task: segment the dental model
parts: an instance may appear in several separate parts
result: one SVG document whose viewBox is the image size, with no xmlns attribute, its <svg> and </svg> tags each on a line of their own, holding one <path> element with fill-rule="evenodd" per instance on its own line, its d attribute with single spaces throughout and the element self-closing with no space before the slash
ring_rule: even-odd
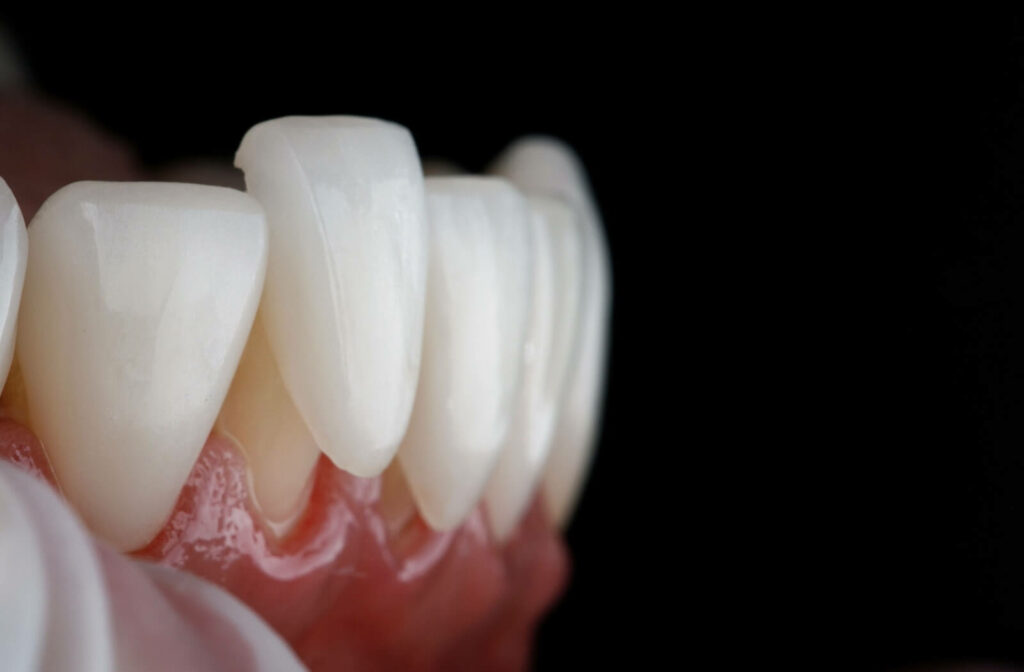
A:
<svg viewBox="0 0 1024 672">
<path fill-rule="evenodd" d="M 29 233 L 29 261 L 19 325 L 19 356 L 32 427 L 45 446 L 60 487 L 91 529 L 121 550 L 133 550 L 150 541 L 165 523 L 213 425 L 235 371 L 253 321 L 265 274 L 267 239 L 263 210 L 251 197 L 233 190 L 195 185 L 144 183 L 82 183 L 72 184 L 53 195 L 34 217 Z M 132 475 L 110 488 L 111 474 Z"/>
<path fill-rule="evenodd" d="M 0 381 L 6 381 L 12 362 L 15 343 L 16 323 L 22 296 L 27 263 L 28 243 L 24 220 L 13 194 L 7 184 L 0 178 Z"/>
<path fill-rule="evenodd" d="M 592 459 L 604 386 L 611 301 L 610 261 L 599 215 L 579 160 L 569 148 L 559 141 L 548 138 L 526 138 L 512 145 L 495 163 L 490 171 L 506 177 L 526 191 L 556 195 L 568 201 L 580 216 L 582 225 L 584 272 L 580 314 L 574 355 L 576 359 L 570 373 L 553 442 L 555 446 L 544 475 L 545 502 L 552 519 L 562 526 L 566 526 L 573 511 Z"/>
<path fill-rule="evenodd" d="M 217 669 L 229 660 L 243 669 L 521 669 L 528 664 L 533 627 L 565 584 L 566 554 L 551 524 L 567 525 L 592 456 L 603 383 L 610 282 L 606 245 L 581 167 L 569 149 L 553 140 L 531 139 L 512 145 L 488 177 L 450 176 L 425 179 L 409 131 L 388 122 L 352 117 L 290 117 L 258 124 L 246 134 L 236 157 L 248 191 L 172 183 L 76 182 L 52 194 L 25 229 L 12 191 L 0 181 L 0 368 L 6 377 L 17 333 L 16 363 L 0 405 L 0 477 L 0 605 L 14 605 L 19 618 L 0 608 L 0 659 L 18 669 Z M 64 509 L 57 494 L 19 469 L 57 486 L 72 509 Z M 171 652 L 159 661 L 146 654 L 161 646 Z"/>
<path fill-rule="evenodd" d="M 431 269 L 424 341 L 426 353 L 412 421 L 400 453 L 401 463 L 423 517 L 437 530 L 449 530 L 460 524 L 476 504 L 507 435 L 520 387 L 524 340 L 531 297 L 533 266 L 529 213 L 525 200 L 508 182 L 491 178 L 453 177 L 428 179 L 428 198 L 431 227 Z"/>
</svg>

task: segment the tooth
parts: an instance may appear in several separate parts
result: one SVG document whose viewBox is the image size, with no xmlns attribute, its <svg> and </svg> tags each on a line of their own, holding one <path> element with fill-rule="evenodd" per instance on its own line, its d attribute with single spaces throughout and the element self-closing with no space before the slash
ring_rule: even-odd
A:
<svg viewBox="0 0 1024 672">
<path fill-rule="evenodd" d="M 430 178 L 426 180 L 431 242 L 422 368 L 409 430 L 398 456 L 423 518 L 435 529 L 448 530 L 459 524 L 478 501 L 506 434 L 518 389 L 532 278 L 530 230 L 525 199 L 505 181 L 492 178 Z"/>
<path fill-rule="evenodd" d="M 262 320 L 258 315 L 217 423 L 218 430 L 232 438 L 246 455 L 256 501 L 268 521 L 280 526 L 280 532 L 286 531 L 301 512 L 311 475 L 318 459 L 320 451 L 294 406 L 281 380 L 276 363 L 267 342 Z"/>
<path fill-rule="evenodd" d="M 4 180 L 0 178 L 0 388 L 5 382 L 10 371 L 14 350 L 17 320 L 22 294 L 28 254 L 28 238 L 22 214 L 13 194 Z"/>
<path fill-rule="evenodd" d="M 267 209 L 271 246 L 266 285 L 261 311 L 269 342 L 286 388 L 319 447 L 339 467 L 363 478 L 380 474 L 392 459 L 408 424 L 420 363 L 427 262 L 427 237 L 422 172 L 412 138 L 404 128 L 387 122 L 351 117 L 290 117 L 258 124 L 246 134 L 235 160 L 245 173 L 247 188 Z"/>
<path fill-rule="evenodd" d="M 1 545 L 17 545 L 20 563 L 10 566 L 0 566 L 0 576 L 20 582 L 13 589 L 24 591 L 15 602 L 4 599 L 2 611 L 14 617 L 38 624 L 33 637 L 23 620 L 11 634 L 23 636 L 22 645 L 34 643 L 36 664 L 21 668 L 12 664 L 9 649 L 0 646 L 0 659 L 5 669 L 105 671 L 115 669 L 116 652 L 108 598 L 100 560 L 90 537 L 52 489 L 9 464 L 0 464 L 0 510 L 5 512 L 0 531 Z M 42 624 L 36 611 L 29 606 L 32 602 L 42 613 Z M 15 523 L 14 531 L 6 527 L 9 522 Z"/>
<path fill-rule="evenodd" d="M 38 537 L 33 528 L 28 512 L 13 489 L 5 480 L 4 470 L 13 471 L 13 467 L 0 467 L 0 604 L 5 606 L 0 611 L 0 658 L 10 670 L 35 670 L 40 668 L 46 634 L 47 606 L 49 598 L 43 567 L 44 558 L 40 551 Z"/>
<path fill-rule="evenodd" d="M 555 422 L 574 345 L 582 279 L 581 233 L 575 212 L 566 204 L 553 198 L 536 196 L 530 198 L 534 265 L 532 305 L 524 347 L 522 383 L 509 433 L 486 489 L 487 509 L 492 531 L 499 541 L 507 540 L 525 510 L 548 456 Z"/>
<path fill-rule="evenodd" d="M 574 509 L 592 459 L 602 402 L 607 354 L 607 341 L 611 302 L 611 276 L 609 256 L 600 218 L 579 159 L 565 143 L 549 138 L 526 138 L 513 144 L 496 161 L 491 171 L 508 179 L 525 191 L 557 195 L 567 199 L 581 215 L 583 224 L 584 278 L 575 362 L 571 367 L 549 459 L 544 471 L 543 488 L 548 513 L 557 524 L 566 525 Z"/>
<path fill-rule="evenodd" d="M 250 608 L 238 598 L 219 586 L 179 569 L 140 561 L 137 566 L 166 594 L 176 596 L 187 604 L 206 612 L 225 625 L 231 625 L 248 650 L 239 649 L 238 653 L 244 656 L 245 663 L 236 666 L 255 672 L 308 672 L 308 668 L 299 660 L 286 641 Z M 209 623 L 192 621 L 192 626 L 198 629 L 209 628 Z M 143 649 L 142 656 L 150 663 L 153 651 Z M 218 659 L 217 669 L 223 669 L 224 659 Z M 215 635 L 211 633 L 210 637 L 216 644 Z M 147 663 L 142 669 L 151 669 Z M 138 610 L 139 606 L 129 605 Z"/>
<path fill-rule="evenodd" d="M 78 182 L 60 190 L 47 200 L 34 218 L 29 233 L 31 247 L 18 335 L 18 355 L 33 429 L 42 440 L 64 492 L 92 530 L 123 551 L 138 548 L 150 540 L 164 524 L 209 433 L 226 394 L 254 318 L 265 271 L 267 238 L 262 208 L 247 195 L 229 189 L 183 184 Z"/>
</svg>

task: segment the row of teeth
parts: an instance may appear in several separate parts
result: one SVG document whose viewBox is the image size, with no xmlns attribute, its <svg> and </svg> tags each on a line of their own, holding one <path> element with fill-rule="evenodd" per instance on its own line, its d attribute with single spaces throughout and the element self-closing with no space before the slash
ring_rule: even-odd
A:
<svg viewBox="0 0 1024 672">
<path fill-rule="evenodd" d="M 191 184 L 81 182 L 58 190 L 39 210 L 27 231 L 11 191 L 0 181 L 0 379 L 7 379 L 17 334 L 18 388 L 30 425 L 43 443 L 61 488 L 91 529 L 123 551 L 145 546 L 165 524 L 212 428 L 233 439 L 247 456 L 255 500 L 270 522 L 295 519 L 321 451 L 338 467 L 362 478 L 380 475 L 396 457 L 421 515 L 435 530 L 453 529 L 483 500 L 493 533 L 500 541 L 510 536 L 540 482 L 551 518 L 564 525 L 574 506 L 589 461 L 602 382 L 610 290 L 607 250 L 582 169 L 570 150 L 553 140 L 529 139 L 514 144 L 495 164 L 492 177 L 425 177 L 409 131 L 389 122 L 351 117 L 289 117 L 258 124 L 247 133 L 236 156 L 249 192 Z"/>
</svg>

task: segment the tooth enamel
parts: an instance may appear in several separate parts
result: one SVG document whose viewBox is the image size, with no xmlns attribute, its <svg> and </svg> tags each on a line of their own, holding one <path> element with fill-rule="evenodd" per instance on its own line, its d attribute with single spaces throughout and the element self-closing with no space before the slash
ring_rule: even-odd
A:
<svg viewBox="0 0 1024 672">
<path fill-rule="evenodd" d="M 284 639 L 244 603 L 221 587 L 181 570 L 161 565 L 140 562 L 139 566 L 152 581 L 166 592 L 175 594 L 188 603 L 200 606 L 225 624 L 230 624 L 249 648 L 250 655 L 245 666 L 237 665 L 253 672 L 308 672 L 308 668 L 300 661 Z M 153 651 L 146 651 L 144 669 L 150 669 Z M 205 624 L 198 622 L 193 627 L 202 628 Z"/>
<path fill-rule="evenodd" d="M 558 195 L 568 200 L 583 217 L 584 277 L 575 361 L 571 366 L 564 398 L 557 423 L 550 457 L 544 471 L 544 494 L 548 513 L 557 524 L 566 525 L 574 509 L 592 458 L 603 395 L 611 298 L 610 261 L 599 214 L 592 198 L 582 166 L 572 150 L 557 140 L 546 138 L 526 138 L 515 143 L 496 160 L 491 172 L 507 178 L 525 191 Z"/>
<path fill-rule="evenodd" d="M 244 170 L 248 190 L 266 207 L 272 245 L 261 311 L 269 342 L 286 388 L 319 447 L 337 466 L 358 476 L 376 476 L 384 470 L 395 454 L 409 420 L 420 363 L 428 249 L 422 172 L 412 138 L 404 128 L 387 122 L 351 117 L 289 117 L 259 124 L 248 131 L 237 153 L 236 164 Z"/>
<path fill-rule="evenodd" d="M 285 531 L 301 511 L 311 475 L 318 459 L 320 451 L 294 406 L 282 382 L 267 340 L 261 318 L 257 317 L 217 423 L 218 430 L 233 439 L 246 455 L 256 501 L 269 522 L 282 524 L 281 531 Z"/>
<path fill-rule="evenodd" d="M 507 432 L 519 386 L 524 339 L 531 292 L 532 269 L 530 227 L 525 199 L 507 182 L 493 178 L 431 178 L 426 181 L 431 240 L 422 368 L 409 430 L 398 456 L 422 516 L 434 529 L 445 530 L 458 526 L 478 501 Z"/>
<path fill-rule="evenodd" d="M 4 180 L 0 178 L 0 388 L 6 380 L 11 367 L 14 350 L 17 318 L 22 294 L 28 254 L 28 238 L 22 214 L 13 194 Z"/>
<path fill-rule="evenodd" d="M 43 442 L 63 491 L 92 530 L 122 550 L 136 549 L 150 540 L 164 524 L 211 429 L 239 361 L 258 303 L 266 265 L 267 233 L 261 207 L 248 195 L 228 189 L 184 184 L 80 182 L 57 191 L 40 209 L 29 228 L 30 254 L 18 335 L 18 353 L 33 429 Z"/>
<path fill-rule="evenodd" d="M 115 645 L 108 598 L 102 567 L 91 538 L 51 488 L 9 464 L 0 463 L 0 511 L 4 512 L 0 527 L 0 546 L 16 543 L 19 556 L 18 569 L 0 565 L 0 576 L 20 581 L 14 588 L 20 591 L 19 599 L 31 600 L 41 610 L 43 622 L 35 630 L 37 664 L 23 668 L 14 665 L 8 650 L 0 644 L 0 658 L 4 669 L 46 670 L 103 672 L 115 669 Z M 38 623 L 39 615 L 33 613 L 29 603 L 20 604 L 4 599 L 0 611 L 13 617 Z M 14 632 L 26 637 L 21 644 L 28 644 L 33 639 L 24 620 Z M 13 522 L 15 529 L 7 528 L 8 522 Z"/>
<path fill-rule="evenodd" d="M 33 529 L 28 512 L 4 477 L 4 470 L 13 467 L 0 467 L 0 606 L 0 658 L 10 670 L 39 670 L 46 636 L 47 605 L 49 598 L 43 567 L 44 560 L 37 535 Z"/>
<path fill-rule="evenodd" d="M 530 500 L 534 488 L 548 457 L 556 416 L 561 400 L 577 328 L 582 270 L 581 232 L 574 211 L 566 204 L 550 197 L 529 197 L 532 214 L 534 272 L 532 306 L 524 349 L 522 383 L 509 433 L 486 489 L 487 509 L 492 531 L 499 541 L 505 541 L 513 531 Z"/>
</svg>

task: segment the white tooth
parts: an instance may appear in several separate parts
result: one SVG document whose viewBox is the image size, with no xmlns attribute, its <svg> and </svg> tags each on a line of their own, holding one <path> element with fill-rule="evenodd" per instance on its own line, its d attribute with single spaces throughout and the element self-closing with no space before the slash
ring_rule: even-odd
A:
<svg viewBox="0 0 1024 672">
<path fill-rule="evenodd" d="M 279 532 L 285 532 L 301 512 L 310 479 L 320 452 L 285 389 L 266 338 L 262 318 L 258 315 L 217 423 L 218 430 L 234 440 L 246 456 L 256 502 L 269 522 L 279 526 Z"/>
<path fill-rule="evenodd" d="M 184 184 L 80 182 L 61 189 L 43 204 L 29 228 L 31 247 L 18 335 L 18 353 L 33 429 L 42 440 L 64 492 L 93 530 L 122 550 L 138 548 L 150 540 L 164 524 L 213 425 L 241 355 L 257 307 L 266 265 L 267 234 L 262 208 L 248 195 L 228 189 Z"/>
<path fill-rule="evenodd" d="M 522 384 L 509 434 L 486 490 L 487 509 L 492 531 L 499 542 L 507 539 L 514 529 L 530 500 L 534 487 L 547 459 L 576 334 L 582 276 L 581 230 L 575 213 L 567 204 L 551 198 L 536 196 L 528 199 L 532 213 L 534 264 L 532 308 L 524 347 Z"/>
<path fill-rule="evenodd" d="M 0 532 L 0 546 L 16 543 L 19 556 L 17 564 L 0 567 L 0 582 L 11 579 L 18 599 L 11 601 L 2 596 L 0 613 L 19 619 L 14 630 L 0 629 L 0 643 L 9 635 L 23 636 L 22 645 L 32 643 L 38 664 L 20 669 L 8 654 L 25 654 L 0 644 L 0 659 L 5 670 L 28 670 L 104 672 L 114 669 L 115 652 L 109 602 L 101 564 L 90 537 L 52 489 L 43 483 L 7 464 L 0 463 Z M 13 531 L 6 526 L 9 522 L 15 523 Z"/>
<path fill-rule="evenodd" d="M 0 178 L 0 388 L 6 380 L 12 363 L 15 342 L 17 318 L 21 300 L 28 255 L 28 238 L 23 217 L 13 194 L 4 180 Z"/>
<path fill-rule="evenodd" d="M 319 447 L 337 466 L 361 477 L 381 474 L 395 454 L 409 420 L 420 363 L 428 249 L 422 171 L 411 136 L 404 128 L 387 122 L 351 117 L 290 117 L 258 124 L 247 133 L 237 153 L 236 164 L 244 170 L 248 190 L 267 208 L 271 245 L 266 287 L 261 310 L 269 341 L 286 387 Z"/>
<path fill-rule="evenodd" d="M 0 659 L 9 670 L 39 670 L 46 634 L 47 606 L 49 598 L 43 567 L 44 560 L 37 535 L 33 529 L 28 512 L 15 491 L 4 479 L 4 470 L 14 471 L 13 467 L 3 466 L 0 470 L 0 606 Z"/>
<path fill-rule="evenodd" d="M 582 165 L 569 147 L 559 141 L 548 138 L 527 138 L 514 143 L 495 163 L 490 172 L 504 176 L 526 191 L 552 194 L 566 198 L 581 213 L 583 225 L 584 278 L 575 361 L 570 370 L 565 394 L 556 427 L 553 445 L 544 476 L 544 494 L 548 513 L 557 524 L 566 525 L 573 511 L 592 459 L 603 395 L 611 298 L 611 280 L 610 261 L 599 215 L 591 194 Z"/>
<path fill-rule="evenodd" d="M 458 526 L 478 501 L 507 433 L 520 383 L 523 345 L 531 295 L 532 257 L 528 212 L 524 198 L 507 182 L 493 178 L 431 178 L 426 181 L 431 238 L 423 364 L 408 433 L 399 452 L 399 459 L 424 519 L 435 529 L 444 530 Z"/>
<path fill-rule="evenodd" d="M 165 566 L 140 562 L 139 566 L 145 574 L 164 590 L 175 594 L 188 602 L 204 608 L 227 624 L 232 625 L 243 641 L 248 645 L 251 657 L 244 669 L 254 672 L 309 672 L 286 642 L 250 608 L 223 588 L 181 570 Z M 193 627 L 202 628 L 204 624 L 196 623 Z M 153 652 L 149 651 L 146 657 L 152 659 Z M 150 660 L 143 669 L 149 669 Z"/>
</svg>

